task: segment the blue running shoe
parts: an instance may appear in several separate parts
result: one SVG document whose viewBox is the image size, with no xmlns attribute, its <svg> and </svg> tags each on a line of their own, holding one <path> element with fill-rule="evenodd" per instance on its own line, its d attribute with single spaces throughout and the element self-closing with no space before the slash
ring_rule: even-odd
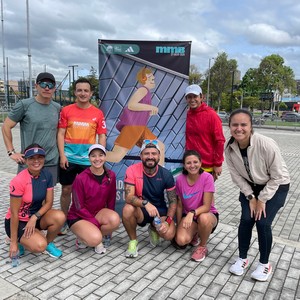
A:
<svg viewBox="0 0 300 300">
<path fill-rule="evenodd" d="M 25 253 L 25 249 L 24 246 L 19 243 L 18 244 L 19 254 L 20 258 L 22 255 L 23 257 Z"/>
<path fill-rule="evenodd" d="M 44 252 L 44 253 L 49 255 L 50 256 L 54 258 L 58 258 L 62 256 L 62 251 L 55 246 L 52 242 L 48 244 L 45 251 Z"/>
</svg>

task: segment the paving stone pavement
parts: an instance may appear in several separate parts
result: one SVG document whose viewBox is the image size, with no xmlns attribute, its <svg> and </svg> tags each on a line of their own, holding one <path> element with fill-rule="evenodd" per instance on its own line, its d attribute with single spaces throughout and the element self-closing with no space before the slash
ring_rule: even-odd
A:
<svg viewBox="0 0 300 300">
<path fill-rule="evenodd" d="M 4 225 L 0 225 L 0 299 L 90 299 L 144 299 L 270 299 L 300 299 L 300 185 L 300 132 L 260 128 L 255 130 L 275 139 L 280 146 L 291 176 L 291 186 L 285 206 L 280 210 L 273 223 L 274 240 L 270 260 L 274 270 L 268 282 L 256 282 L 249 278 L 258 261 L 258 244 L 256 232 L 254 229 L 249 256 L 251 264 L 242 277 L 232 275 L 227 271 L 238 255 L 237 246 L 237 228 L 240 216 L 240 206 L 238 200 L 239 189 L 232 184 L 225 162 L 223 173 L 217 182 L 216 205 L 220 214 L 220 223 L 208 242 L 209 255 L 202 263 L 190 261 L 191 249 L 177 250 L 171 246 L 169 242 L 163 242 L 161 247 L 152 248 L 149 243 L 146 229 L 138 229 L 139 249 L 139 256 L 134 259 L 126 258 L 124 254 L 127 247 L 128 237 L 122 225 L 113 236 L 111 245 L 105 255 L 96 254 L 91 248 L 75 250 L 75 237 L 71 232 L 55 240 L 56 245 L 64 251 L 61 259 L 54 259 L 44 254 L 31 254 L 27 252 L 20 260 L 21 264 L 15 269 L 6 263 L 8 259 L 8 247 L 5 243 Z M 9 203 L 9 182 L 16 173 L 16 166 L 8 157 L 1 137 L 0 150 L 0 219 L 3 220 Z M 14 146 L 19 149 L 19 128 L 15 128 L 13 132 Z M 55 188 L 55 207 L 59 207 L 60 185 Z M 229 135 L 228 127 L 224 127 L 225 136 Z"/>
</svg>

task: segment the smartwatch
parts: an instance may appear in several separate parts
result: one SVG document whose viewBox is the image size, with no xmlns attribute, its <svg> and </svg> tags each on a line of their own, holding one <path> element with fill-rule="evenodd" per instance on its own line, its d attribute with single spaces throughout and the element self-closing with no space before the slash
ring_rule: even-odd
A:
<svg viewBox="0 0 300 300">
<path fill-rule="evenodd" d="M 38 218 L 37 219 L 38 221 L 41 217 L 41 214 L 38 212 L 37 211 L 34 215 Z"/>
<path fill-rule="evenodd" d="M 247 200 L 251 200 L 255 198 L 255 195 L 251 194 L 247 196 L 246 195 Z"/>
<path fill-rule="evenodd" d="M 168 216 L 167 217 L 165 221 L 167 223 L 169 224 L 167 225 L 170 225 L 173 219 L 172 217 Z"/>
<path fill-rule="evenodd" d="M 144 208 L 148 203 L 150 201 L 146 200 L 142 200 L 142 204 Z"/>
</svg>

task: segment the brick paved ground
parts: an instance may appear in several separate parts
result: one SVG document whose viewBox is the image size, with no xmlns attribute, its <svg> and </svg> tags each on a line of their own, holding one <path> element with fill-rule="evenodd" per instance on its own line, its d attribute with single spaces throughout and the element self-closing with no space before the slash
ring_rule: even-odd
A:
<svg viewBox="0 0 300 300">
<path fill-rule="evenodd" d="M 112 244 L 105 255 L 98 255 L 91 249 L 75 250 L 75 237 L 69 232 L 67 236 L 57 238 L 54 243 L 63 250 L 63 257 L 57 260 L 43 254 L 35 255 L 26 252 L 19 267 L 13 268 L 6 263 L 8 246 L 4 243 L 5 235 L 3 225 L 0 226 L 0 299 L 127 299 L 264 299 L 300 299 L 299 279 L 300 275 L 300 138 L 299 132 L 264 129 L 255 129 L 260 132 L 275 139 L 279 144 L 291 175 L 291 187 L 285 207 L 279 212 L 273 223 L 274 242 L 270 260 L 274 269 L 273 273 L 269 281 L 264 283 L 253 281 L 250 276 L 258 261 L 258 249 L 256 233 L 254 229 L 252 244 L 249 254 L 251 265 L 243 277 L 232 276 L 228 271 L 230 264 L 234 262 L 237 255 L 237 228 L 240 216 L 240 208 L 238 202 L 238 190 L 232 183 L 225 164 L 223 174 L 217 182 L 216 205 L 220 213 L 220 224 L 208 243 L 209 253 L 207 258 L 201 263 L 190 261 L 191 247 L 184 250 L 176 250 L 167 242 L 163 242 L 162 247 L 152 248 L 149 244 L 146 229 L 138 229 L 139 255 L 136 259 L 125 258 L 124 254 L 129 240 L 123 226 L 113 235 Z M 1 138 L 0 151 L 0 219 L 3 220 L 8 206 L 9 182 L 16 172 L 15 164 L 8 158 Z M 16 149 L 19 141 L 18 128 L 13 130 Z M 57 206 L 60 193 L 59 185 L 55 189 L 55 206 Z M 225 133 L 228 137 L 228 129 L 224 127 Z"/>
</svg>

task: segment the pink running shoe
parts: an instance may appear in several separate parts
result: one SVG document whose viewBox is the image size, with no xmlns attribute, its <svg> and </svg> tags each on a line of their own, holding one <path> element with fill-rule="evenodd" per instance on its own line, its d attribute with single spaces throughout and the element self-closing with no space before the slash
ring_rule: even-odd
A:
<svg viewBox="0 0 300 300">
<path fill-rule="evenodd" d="M 207 247 L 199 246 L 198 246 L 193 253 L 191 259 L 197 262 L 199 262 L 203 261 L 208 253 L 208 251 Z"/>
</svg>

